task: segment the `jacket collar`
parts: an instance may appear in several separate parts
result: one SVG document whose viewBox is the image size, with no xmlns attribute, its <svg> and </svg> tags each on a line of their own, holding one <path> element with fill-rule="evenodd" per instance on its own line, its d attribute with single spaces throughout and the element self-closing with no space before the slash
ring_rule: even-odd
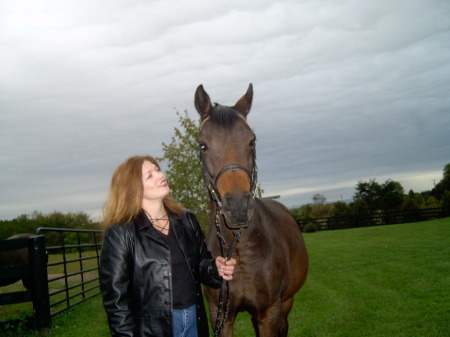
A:
<svg viewBox="0 0 450 337">
<path fill-rule="evenodd" d="M 139 230 L 142 230 L 151 226 L 151 222 L 143 211 L 141 211 L 134 220 Z"/>
<path fill-rule="evenodd" d="M 146 230 L 147 230 L 147 234 L 150 235 L 152 231 L 148 231 L 148 229 L 153 226 L 152 225 L 150 221 L 146 215 L 142 210 L 134 220 L 139 231 Z M 172 213 L 173 212 L 168 212 L 169 217 L 171 226 L 174 231 L 176 236 L 180 238 L 180 229 L 183 227 L 179 225 L 182 224 L 182 218 L 176 214 Z"/>
</svg>

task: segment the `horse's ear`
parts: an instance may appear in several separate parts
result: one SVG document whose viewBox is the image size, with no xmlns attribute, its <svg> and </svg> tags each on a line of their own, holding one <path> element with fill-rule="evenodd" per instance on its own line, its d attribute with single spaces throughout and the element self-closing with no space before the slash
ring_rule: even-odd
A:
<svg viewBox="0 0 450 337">
<path fill-rule="evenodd" d="M 245 116 L 247 116 L 250 111 L 252 103 L 253 95 L 253 87 L 251 83 L 250 83 L 247 91 L 245 95 L 241 98 L 239 100 L 235 105 L 233 108 L 237 110 L 243 114 Z"/>
<path fill-rule="evenodd" d="M 210 113 L 212 109 L 212 107 L 210 99 L 208 95 L 204 89 L 202 85 L 199 85 L 195 93 L 195 106 L 201 117 L 202 121 L 209 116 Z"/>
</svg>

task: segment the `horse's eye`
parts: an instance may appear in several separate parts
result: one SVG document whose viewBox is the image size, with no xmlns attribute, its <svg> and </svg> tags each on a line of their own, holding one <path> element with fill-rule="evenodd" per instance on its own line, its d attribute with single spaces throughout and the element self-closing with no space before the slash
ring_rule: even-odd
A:
<svg viewBox="0 0 450 337">
<path fill-rule="evenodd" d="M 199 147 L 202 152 L 205 152 L 207 149 L 207 145 L 203 143 L 199 144 Z"/>
<path fill-rule="evenodd" d="M 252 148 L 254 148 L 256 144 L 256 139 L 254 139 L 250 141 L 249 146 Z"/>
</svg>

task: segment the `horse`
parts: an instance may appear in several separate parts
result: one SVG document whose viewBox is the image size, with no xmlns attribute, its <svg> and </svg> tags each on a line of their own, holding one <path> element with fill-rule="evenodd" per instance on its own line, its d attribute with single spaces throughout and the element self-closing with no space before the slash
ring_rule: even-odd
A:
<svg viewBox="0 0 450 337">
<path fill-rule="evenodd" d="M 224 255 L 225 250 L 237 260 L 233 280 L 229 282 L 227 309 L 223 312 L 224 291 L 205 286 L 204 291 L 209 305 L 210 319 L 217 336 L 233 336 L 233 325 L 239 311 L 246 311 L 250 313 L 255 332 L 258 337 L 286 337 L 288 333 L 288 315 L 294 303 L 294 297 L 306 280 L 308 269 L 308 256 L 304 241 L 299 227 L 287 208 L 275 200 L 256 197 L 257 186 L 256 149 L 256 136 L 247 122 L 253 98 L 253 87 L 251 83 L 246 93 L 231 107 L 218 104 L 212 105 L 209 97 L 201 84 L 195 91 L 195 106 L 200 116 L 199 150 L 210 202 L 210 227 L 205 236 L 206 243 L 214 256 Z"/>
<path fill-rule="evenodd" d="M 28 248 L 24 248 L 14 249 L 15 250 L 0 251 L 0 266 L 4 267 L 11 266 L 24 266 L 29 264 Z M 12 284 L 20 280 L 20 277 L 13 277 L 1 280 L 0 281 L 0 287 Z M 32 279 L 29 275 L 22 278 L 22 282 L 24 286 L 27 290 L 31 290 Z M 22 238 L 26 238 L 36 235 L 34 234 L 22 233 L 24 234 L 17 234 L 7 238 L 7 240 L 10 240 Z"/>
</svg>

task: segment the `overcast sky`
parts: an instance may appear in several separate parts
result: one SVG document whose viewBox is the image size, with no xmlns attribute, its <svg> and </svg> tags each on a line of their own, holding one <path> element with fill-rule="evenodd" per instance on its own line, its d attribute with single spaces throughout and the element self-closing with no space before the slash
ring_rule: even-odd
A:
<svg viewBox="0 0 450 337">
<path fill-rule="evenodd" d="M 47 0 L 33 1 L 1 0 L 0 6 L 0 219 L 8 219 L 37 210 L 46 213 L 54 211 L 82 211 L 97 216 L 104 202 L 113 170 L 129 156 L 136 154 L 162 155 L 162 142 L 169 143 L 178 122 L 176 111 L 187 110 L 192 118 L 198 118 L 193 101 L 196 87 L 201 83 L 214 102 L 232 106 L 246 91 L 250 82 L 254 87 L 254 101 L 248 120 L 257 135 L 257 159 L 260 183 L 266 196 L 281 195 L 280 201 L 290 208 L 309 202 L 315 193 L 321 193 L 330 201 L 352 199 L 358 181 L 392 179 L 417 192 L 431 189 L 442 177 L 442 170 L 450 160 L 450 0 L 368 1 L 271 1 L 267 0 L 225 1 L 177 1 Z"/>
</svg>

